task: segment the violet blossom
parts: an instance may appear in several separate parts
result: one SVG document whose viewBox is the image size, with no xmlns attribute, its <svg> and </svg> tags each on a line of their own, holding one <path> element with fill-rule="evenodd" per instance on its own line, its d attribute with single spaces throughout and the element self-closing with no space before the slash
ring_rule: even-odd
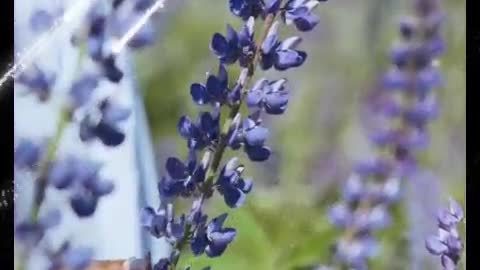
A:
<svg viewBox="0 0 480 270">
<path fill-rule="evenodd" d="M 167 175 L 161 178 L 158 187 L 162 203 L 157 210 L 147 206 L 142 215 L 142 225 L 156 238 L 164 237 L 173 246 L 170 255 L 160 260 L 152 267 L 157 270 L 172 270 L 176 268 L 185 249 L 189 247 L 195 256 L 205 254 L 209 257 L 218 257 L 225 253 L 237 235 L 236 229 L 223 224 L 228 222 L 226 213 L 210 219 L 203 209 L 205 202 L 217 192 L 222 196 L 227 206 L 237 208 L 244 204 L 253 186 L 253 180 L 244 176 L 245 168 L 239 161 L 239 157 L 234 157 L 228 161 L 223 161 L 223 153 L 229 149 L 236 151 L 242 148 L 250 160 L 256 162 L 266 161 L 271 155 L 272 151 L 266 144 L 269 133 L 267 128 L 262 126 L 262 112 L 273 115 L 281 115 L 288 107 L 288 93 L 285 79 L 270 80 L 263 78 L 251 86 L 253 76 L 259 66 L 263 71 L 272 67 L 280 71 L 301 66 L 307 58 L 307 53 L 298 49 L 302 40 L 298 37 L 292 37 L 282 40 L 277 32 L 279 25 L 278 19 L 285 22 L 293 20 L 300 31 L 307 31 L 312 29 L 318 22 L 312 11 L 319 1 L 315 0 L 295 1 L 231 0 L 229 3 L 230 11 L 244 21 L 243 26 L 238 32 L 227 24 L 226 34 L 214 33 L 210 43 L 210 49 L 220 62 L 217 74 L 208 73 L 205 84 L 195 83 L 190 86 L 192 101 L 203 108 L 194 121 L 188 116 L 181 116 L 177 126 L 180 136 L 184 138 L 189 151 L 189 156 L 185 162 L 175 156 L 167 159 L 166 169 Z M 194 200 L 189 214 L 181 214 L 178 220 L 173 218 L 173 200 L 178 197 L 189 198 Z M 227 69 L 236 63 L 242 69 L 236 82 L 229 82 Z M 255 41 L 254 24 L 263 21 L 264 27 L 263 33 L 258 34 L 259 40 Z M 245 101 L 250 109 L 248 115 L 242 117 L 239 110 Z M 221 123 L 222 106 L 228 109 L 225 122 Z M 196 161 L 197 156 L 201 157 L 201 163 Z M 293 13 L 285 16 L 286 11 Z"/>
<path fill-rule="evenodd" d="M 433 90 L 442 84 L 441 74 L 433 62 L 442 54 L 444 46 L 440 31 L 443 15 L 437 4 L 430 5 L 437 0 L 415 0 L 417 17 L 404 19 L 400 25 L 401 42 L 394 47 L 391 55 L 392 67 L 386 74 L 383 81 L 383 91 L 388 98 L 377 110 L 377 114 L 387 119 L 387 123 L 382 124 L 380 130 L 371 130 L 369 137 L 374 145 L 380 150 L 384 149 L 389 150 L 390 155 L 360 162 L 343 187 L 342 196 L 343 201 L 334 205 L 329 212 L 331 222 L 344 233 L 334 246 L 334 257 L 339 265 L 360 270 L 368 269 L 368 260 L 378 253 L 378 245 L 374 235 L 376 231 L 384 229 L 392 222 L 388 207 L 399 199 L 401 194 L 401 181 L 410 175 L 417 165 L 416 152 L 428 146 L 429 137 L 427 125 L 439 113 Z M 395 118 L 400 119 L 402 124 L 398 126 L 389 125 L 388 121 Z M 402 92 L 403 102 L 399 102 L 392 94 L 396 91 Z M 419 10 L 420 6 L 431 8 Z"/>
</svg>

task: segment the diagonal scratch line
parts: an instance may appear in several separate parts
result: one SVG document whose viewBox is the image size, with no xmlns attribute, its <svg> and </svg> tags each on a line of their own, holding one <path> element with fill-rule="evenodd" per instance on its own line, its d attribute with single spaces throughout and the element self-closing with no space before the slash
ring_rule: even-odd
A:
<svg viewBox="0 0 480 270">
<path fill-rule="evenodd" d="M 82 15 L 84 9 L 88 8 L 89 6 L 94 0 L 84 0 L 76 2 L 76 4 L 66 11 L 62 17 L 56 20 L 48 31 L 43 34 L 36 40 L 32 46 L 28 48 L 25 52 L 21 54 L 18 60 L 0 79 L 0 87 L 2 87 L 6 81 L 17 76 L 27 68 L 32 62 L 54 39 L 53 37 L 58 34 L 63 27 L 77 18 Z"/>
<path fill-rule="evenodd" d="M 164 4 L 166 0 L 157 0 L 149 9 L 145 11 L 144 15 L 123 35 L 121 39 L 116 42 L 112 47 L 112 52 L 113 54 L 117 54 L 121 52 L 126 45 L 134 36 L 147 22 L 152 15 L 157 11 L 162 8 L 164 8 Z"/>
<path fill-rule="evenodd" d="M 24 71 L 43 50 L 53 41 L 53 37 L 60 32 L 60 29 L 67 24 L 82 15 L 82 11 L 90 6 L 94 0 L 83 0 L 77 2 L 77 4 L 70 8 L 62 17 L 55 21 L 51 28 L 39 38 L 35 42 L 32 46 L 27 49 L 20 57 L 18 61 L 0 78 L 0 89 L 10 78 L 14 78 Z M 164 7 L 165 0 L 157 0 L 133 26 L 126 32 L 124 36 L 112 46 L 112 54 L 118 54 L 123 50 L 127 44 L 155 12 Z"/>
</svg>

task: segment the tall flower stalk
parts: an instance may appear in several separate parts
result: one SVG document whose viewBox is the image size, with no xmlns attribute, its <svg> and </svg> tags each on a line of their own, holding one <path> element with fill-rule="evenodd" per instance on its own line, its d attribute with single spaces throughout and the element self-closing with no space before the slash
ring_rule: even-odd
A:
<svg viewBox="0 0 480 270">
<path fill-rule="evenodd" d="M 98 89 L 101 82 L 119 83 L 125 75 L 116 64 L 117 53 L 112 52 L 111 41 L 124 33 L 135 18 L 142 14 L 154 1 L 135 0 L 130 2 L 116 1 L 93 1 L 85 17 L 84 29 L 73 35 L 71 42 L 81 51 L 75 77 L 66 96 L 62 96 L 63 104 L 53 137 L 46 142 L 41 142 L 35 138 L 20 138 L 16 144 L 15 155 L 15 169 L 30 171 L 34 178 L 34 190 L 30 215 L 24 220 L 15 220 L 15 237 L 22 248 L 22 258 L 18 259 L 17 269 L 23 270 L 33 250 L 38 249 L 48 257 L 50 270 L 69 268 L 77 270 L 85 269 L 89 264 L 93 254 L 90 248 L 74 247 L 66 240 L 57 250 L 42 244 L 45 234 L 60 223 L 61 217 L 59 210 L 42 211 L 47 189 L 54 188 L 69 194 L 69 203 L 74 213 L 80 218 L 90 217 L 94 213 L 101 198 L 111 193 L 114 187 L 112 182 L 99 176 L 102 166 L 99 162 L 72 155 L 58 156 L 57 154 L 65 129 L 73 124 L 79 129 L 78 140 L 87 144 L 97 140 L 105 147 L 114 147 L 124 143 L 125 135 L 122 126 L 123 122 L 128 119 L 131 110 L 116 102 L 114 95 L 96 99 L 94 93 Z M 35 64 L 17 76 L 15 83 L 24 86 L 29 94 L 36 96 L 39 102 L 47 102 L 53 94 L 52 90 L 55 86 L 57 77 L 63 75 L 61 70 L 50 73 Z M 33 32 L 44 31 L 52 26 L 58 15 L 42 9 L 34 12 L 30 22 Z M 146 25 L 129 38 L 128 48 L 139 49 L 151 44 L 154 40 L 154 34 L 147 21 Z"/>
<path fill-rule="evenodd" d="M 343 230 L 343 234 L 334 246 L 334 259 L 342 269 L 368 269 L 368 259 L 374 256 L 377 250 L 377 242 L 374 236 L 374 232 L 385 228 L 392 222 L 388 208 L 399 199 L 401 188 L 401 180 L 407 179 L 412 172 L 418 169 L 416 153 L 429 145 L 428 123 L 437 115 L 438 106 L 433 89 L 442 85 L 442 78 L 436 64 L 438 57 L 443 53 L 445 45 L 441 33 L 441 27 L 444 15 L 437 0 L 414 0 L 415 16 L 402 19 L 399 27 L 401 39 L 393 48 L 391 54 L 392 67 L 384 77 L 380 100 L 373 109 L 379 117 L 379 128 L 370 131 L 369 138 L 378 151 L 373 159 L 359 162 L 348 179 L 342 191 L 343 201 L 334 205 L 329 212 L 331 223 Z"/>
<path fill-rule="evenodd" d="M 304 32 L 312 30 L 318 24 L 318 17 L 311 12 L 322 1 L 314 0 L 272 0 L 268 1 L 256 0 L 229 0 L 230 12 L 246 21 L 244 25 L 238 32 L 227 24 L 226 34 L 214 33 L 209 48 L 220 61 L 217 74 L 207 74 L 206 83 L 192 83 L 190 90 L 193 101 L 200 106 L 210 108 L 210 111 L 201 111 L 195 121 L 187 116 L 182 116 L 177 126 L 179 134 L 186 140 L 189 153 L 185 162 L 175 157 L 167 159 L 165 168 L 168 174 L 160 180 L 158 187 L 162 202 L 159 209 L 145 208 L 142 219 L 142 225 L 158 238 L 165 237 L 173 247 L 170 256 L 157 261 L 154 270 L 173 270 L 177 268 L 180 257 L 188 246 L 195 256 L 205 254 L 210 257 L 220 257 L 236 236 L 237 232 L 234 228 L 225 228 L 226 213 L 210 219 L 203 211 L 205 202 L 213 196 L 216 191 L 223 196 L 225 203 L 232 208 L 240 207 L 253 186 L 252 180 L 243 177 L 244 167 L 236 157 L 224 162 L 224 154 L 228 148 L 235 150 L 243 149 L 250 160 L 257 162 L 268 160 L 272 150 L 265 145 L 269 130 L 262 126 L 261 115 L 265 113 L 275 115 L 281 114 L 286 110 L 288 102 L 288 93 L 285 79 L 271 80 L 261 78 L 251 86 L 252 81 L 258 69 L 267 70 L 272 68 L 281 71 L 300 66 L 306 61 L 307 54 L 297 48 L 301 41 L 300 37 L 291 37 L 281 41 L 277 33 L 280 20 L 289 25 L 294 25 L 298 31 Z M 190 212 L 174 218 L 172 200 L 179 197 L 189 198 L 193 200 Z M 242 68 L 239 77 L 235 83 L 229 84 L 227 66 L 237 64 Z M 264 21 L 261 31 L 255 41 L 254 25 L 256 21 Z M 243 118 L 239 111 L 245 103 L 249 109 L 249 115 Z M 226 115 L 221 117 L 222 106 L 228 108 Z"/>
</svg>

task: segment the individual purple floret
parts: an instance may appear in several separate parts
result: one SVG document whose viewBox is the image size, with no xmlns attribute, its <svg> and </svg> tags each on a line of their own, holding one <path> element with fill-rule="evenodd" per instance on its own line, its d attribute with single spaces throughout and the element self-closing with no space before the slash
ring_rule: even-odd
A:
<svg viewBox="0 0 480 270">
<path fill-rule="evenodd" d="M 90 141 L 96 138 L 100 140 L 105 146 L 117 146 L 124 142 L 125 136 L 124 132 L 119 127 L 120 123 L 126 121 L 131 113 L 130 109 L 121 106 L 108 99 L 104 99 L 98 106 L 97 111 L 86 115 L 80 124 L 80 131 L 79 135 L 81 140 L 85 142 Z"/>
<path fill-rule="evenodd" d="M 113 190 L 113 184 L 109 181 L 101 179 L 99 175 L 99 171 L 101 168 L 101 164 L 99 163 L 81 159 L 74 157 L 67 157 L 52 164 L 49 171 L 48 178 L 50 184 L 61 191 L 67 189 L 71 192 L 70 199 L 70 204 L 75 213 L 80 217 L 84 217 L 91 216 L 95 210 L 100 197 L 110 194 Z"/>
<path fill-rule="evenodd" d="M 16 78 L 15 82 L 23 85 L 28 88 L 28 93 L 34 94 L 38 97 L 39 101 L 43 102 L 47 101 L 50 96 L 53 87 L 56 81 L 56 76 L 53 72 L 48 72 L 40 68 L 36 65 L 32 65 L 32 66 L 23 72 Z"/>
<path fill-rule="evenodd" d="M 199 105 L 212 104 L 223 104 L 227 102 L 228 94 L 230 90 L 228 87 L 228 73 L 224 65 L 219 64 L 218 75 L 208 74 L 207 79 L 205 85 L 198 83 L 193 83 L 190 88 L 190 93 L 192 97 L 193 101 Z"/>
<path fill-rule="evenodd" d="M 290 37 L 283 41 L 279 40 L 277 32 L 278 28 L 278 23 L 274 23 L 261 46 L 262 55 L 260 65 L 262 69 L 266 70 L 271 68 L 272 66 L 276 69 L 281 71 L 286 70 L 290 68 L 297 67 L 301 66 L 307 58 L 306 52 L 302 51 L 296 50 L 296 48 L 301 42 L 301 37 Z"/>
<path fill-rule="evenodd" d="M 240 67 L 246 67 L 255 52 L 254 34 L 253 30 L 254 26 L 254 21 L 253 18 L 246 22 L 246 23 L 238 33 L 228 24 L 226 28 L 226 35 L 224 36 L 216 32 L 213 36 L 210 45 L 212 51 L 219 59 L 221 63 L 228 64 L 234 64 L 238 59 Z"/>
<path fill-rule="evenodd" d="M 194 122 L 187 116 L 183 116 L 180 120 L 177 126 L 179 133 L 183 138 L 187 140 L 187 144 L 189 149 L 201 150 L 208 146 L 213 144 L 218 140 L 219 132 L 220 126 L 219 128 L 220 115 L 218 111 L 212 112 L 201 112 L 197 118 L 198 119 Z"/>
<path fill-rule="evenodd" d="M 460 205 L 451 198 L 447 209 L 441 209 L 438 214 L 437 218 L 438 224 L 438 234 L 428 237 L 426 241 L 426 248 L 430 253 L 441 257 L 441 263 L 444 270 L 453 270 L 457 269 L 457 265 L 461 257 L 461 253 L 463 250 L 463 245 L 457 228 L 458 224 L 462 222 L 464 218 L 464 212 Z"/>
<path fill-rule="evenodd" d="M 286 6 L 284 13 L 282 15 L 284 20 L 287 25 L 294 24 L 297 29 L 298 30 L 303 32 L 310 31 L 318 24 L 319 20 L 318 16 L 312 13 L 312 10 L 319 4 L 320 0 L 290 0 Z"/>
<path fill-rule="evenodd" d="M 191 150 L 190 151 L 188 159 L 185 163 L 177 158 L 173 157 L 168 158 L 166 164 L 166 169 L 169 175 L 162 178 L 158 185 L 159 192 L 164 200 L 178 196 L 189 197 L 205 179 L 207 167 L 206 161 L 198 162 L 195 151 Z"/>
<path fill-rule="evenodd" d="M 258 80 L 248 93 L 246 99 L 246 103 L 249 108 L 256 108 L 263 109 L 266 113 L 276 115 L 284 113 L 287 107 L 288 102 L 289 98 L 289 94 L 285 87 L 286 79 L 282 79 L 274 81 L 269 81 L 266 79 Z"/>
<path fill-rule="evenodd" d="M 227 217 L 226 213 L 212 219 L 208 224 L 201 224 L 197 230 L 194 236 L 191 245 L 192 251 L 196 256 L 201 255 L 204 251 L 208 257 L 216 257 L 221 256 L 226 249 L 229 244 L 233 241 L 236 235 L 236 230 L 232 228 L 223 228 L 223 225 Z"/>
<path fill-rule="evenodd" d="M 269 133 L 268 129 L 261 126 L 261 121 L 259 117 L 259 112 L 251 115 L 244 120 L 243 124 L 236 127 L 231 133 L 230 137 L 229 144 L 232 149 L 237 149 L 243 146 L 245 152 L 251 161 L 265 161 L 270 157 L 271 153 L 271 149 L 264 145 L 268 137 Z"/>
<path fill-rule="evenodd" d="M 252 190 L 253 184 L 252 180 L 248 179 L 243 179 L 242 174 L 244 170 L 244 166 L 238 164 L 238 158 L 232 158 L 224 167 L 221 172 L 216 183 L 219 193 L 223 195 L 225 203 L 232 208 L 237 208 L 241 206 L 245 201 L 247 194 Z"/>
<path fill-rule="evenodd" d="M 246 20 L 252 17 L 256 18 L 257 17 L 263 13 L 264 4 L 264 0 L 229 0 L 229 3 L 230 11 L 235 15 L 242 18 L 244 20 Z"/>
</svg>

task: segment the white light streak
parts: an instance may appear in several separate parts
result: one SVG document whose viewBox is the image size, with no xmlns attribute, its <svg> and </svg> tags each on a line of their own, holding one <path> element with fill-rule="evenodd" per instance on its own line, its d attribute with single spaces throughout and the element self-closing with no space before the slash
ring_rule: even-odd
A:
<svg viewBox="0 0 480 270">
<path fill-rule="evenodd" d="M 144 14 L 126 33 L 122 36 L 120 40 L 114 42 L 112 46 L 112 52 L 113 54 L 117 54 L 121 52 L 129 41 L 133 38 L 138 31 L 146 24 L 149 19 L 155 12 L 164 7 L 165 0 L 158 0 L 147 10 L 146 10 Z"/>
<path fill-rule="evenodd" d="M 53 40 L 55 36 L 62 30 L 64 26 L 73 21 L 82 15 L 85 9 L 89 7 L 92 2 L 97 0 L 82 0 L 80 1 L 76 1 L 76 4 L 69 8 L 63 15 L 63 16 L 55 20 L 52 26 L 35 41 L 31 47 L 27 48 L 25 52 L 21 54 L 16 54 L 20 57 L 14 64 L 0 79 L 0 89 L 9 78 L 14 78 L 24 71 L 43 50 L 48 47 Z"/>
</svg>

